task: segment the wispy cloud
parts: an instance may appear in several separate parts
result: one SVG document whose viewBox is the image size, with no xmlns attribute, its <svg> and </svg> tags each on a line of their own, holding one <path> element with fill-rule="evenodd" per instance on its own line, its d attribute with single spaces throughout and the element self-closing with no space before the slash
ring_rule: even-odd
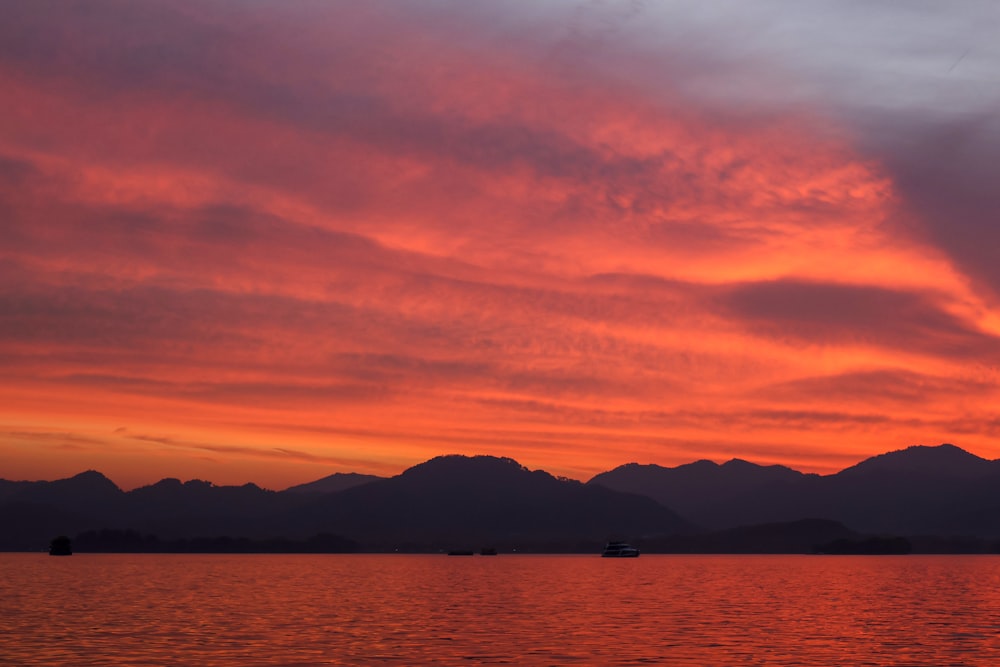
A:
<svg viewBox="0 0 1000 667">
<path fill-rule="evenodd" d="M 993 407 L 1000 391 L 1000 276 L 993 261 L 997 127 L 993 119 L 996 9 L 988 3 L 962 3 L 962 12 L 921 4 L 876 3 L 864 9 L 845 3 L 534 3 L 531 7 L 444 2 L 425 6 L 96 1 L 83 10 L 41 0 L 0 9 L 0 321 L 0 424 L 84 434 L 134 481 L 144 466 L 180 477 L 221 473 L 225 483 L 254 472 L 304 480 L 336 468 L 386 472 L 446 451 L 516 455 L 523 463 L 581 477 L 635 458 L 671 464 L 709 456 L 744 456 L 829 470 L 837 462 L 923 441 L 958 439 L 984 456 L 1000 455 Z M 56 440 L 8 436 L 0 444 L 40 470 Z"/>
</svg>

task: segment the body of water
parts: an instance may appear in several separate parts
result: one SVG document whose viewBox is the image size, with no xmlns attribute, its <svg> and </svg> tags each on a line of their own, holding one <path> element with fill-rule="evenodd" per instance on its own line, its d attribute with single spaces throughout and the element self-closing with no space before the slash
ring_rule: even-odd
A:
<svg viewBox="0 0 1000 667">
<path fill-rule="evenodd" d="M 1000 665 L 1000 558 L 987 556 L 834 557 L 830 556 L 656 556 L 619 560 L 594 556 L 272 555 L 76 555 L 66 558 L 0 553 L 0 665 L 327 665 L 331 664 L 758 665 Z"/>
</svg>

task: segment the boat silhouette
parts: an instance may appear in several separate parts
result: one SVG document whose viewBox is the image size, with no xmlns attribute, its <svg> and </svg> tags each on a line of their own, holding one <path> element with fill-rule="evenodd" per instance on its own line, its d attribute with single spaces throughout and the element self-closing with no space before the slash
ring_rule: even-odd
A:
<svg viewBox="0 0 1000 667">
<path fill-rule="evenodd" d="M 638 557 L 640 553 L 639 549 L 627 543 L 618 541 L 607 542 L 602 553 L 602 557 L 613 557 L 617 558 Z"/>
</svg>

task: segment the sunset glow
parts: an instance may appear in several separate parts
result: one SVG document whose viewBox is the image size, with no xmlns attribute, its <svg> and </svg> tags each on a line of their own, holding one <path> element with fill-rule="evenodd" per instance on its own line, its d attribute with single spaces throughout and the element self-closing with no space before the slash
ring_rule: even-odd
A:
<svg viewBox="0 0 1000 667">
<path fill-rule="evenodd" d="M 1000 153 L 1000 52 L 985 31 L 963 32 L 912 6 L 912 42 L 889 40 L 894 17 L 830 4 L 823 22 L 766 3 L 716 5 L 718 15 L 693 3 L 364 3 L 99 2 L 76 5 L 42 2 L 8 3 L 0 17 L 0 478 L 53 479 L 93 467 L 128 489 L 166 477 L 282 488 L 339 471 L 389 475 L 441 453 L 494 454 L 579 480 L 629 461 L 667 465 L 735 457 L 831 473 L 870 455 L 911 445 L 952 442 L 985 458 L 1000 458 L 1000 194 L 994 173 Z"/>
</svg>

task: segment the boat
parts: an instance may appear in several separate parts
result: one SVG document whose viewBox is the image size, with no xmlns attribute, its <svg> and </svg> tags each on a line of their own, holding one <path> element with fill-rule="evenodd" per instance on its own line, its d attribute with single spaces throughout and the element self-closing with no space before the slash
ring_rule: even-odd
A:
<svg viewBox="0 0 1000 667">
<path fill-rule="evenodd" d="M 624 542 L 617 541 L 613 541 L 607 543 L 602 553 L 602 557 L 614 557 L 619 558 L 638 557 L 640 553 L 639 549 Z"/>
</svg>

